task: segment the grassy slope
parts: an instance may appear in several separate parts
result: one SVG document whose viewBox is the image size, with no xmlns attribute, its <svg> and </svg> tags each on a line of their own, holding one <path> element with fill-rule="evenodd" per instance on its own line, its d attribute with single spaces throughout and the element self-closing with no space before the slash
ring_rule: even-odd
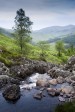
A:
<svg viewBox="0 0 75 112">
<path fill-rule="evenodd" d="M 4 50 L 3 51 L 3 53 L 0 53 L 0 61 L 1 61 L 7 64 L 8 65 L 10 65 L 12 63 L 11 58 L 13 58 L 21 55 L 20 54 L 18 51 L 20 50 L 16 43 L 14 39 L 7 37 L 1 34 L 0 35 L 0 49 Z M 63 56 L 63 57 L 60 57 L 62 58 L 57 57 L 56 53 L 57 55 L 57 51 L 55 49 L 55 45 L 53 44 L 51 45 L 50 46 L 50 50 L 46 51 L 47 56 L 46 59 L 47 61 L 55 63 L 59 63 L 63 62 L 63 59 L 64 56 L 65 58 L 64 62 L 65 61 L 67 57 L 66 58 L 63 53 Z M 27 54 L 27 58 L 40 60 L 39 57 L 39 56 L 41 52 L 41 50 L 36 46 L 34 46 L 30 44 L 28 44 L 30 50 L 28 51 L 30 51 L 28 55 Z"/>
<path fill-rule="evenodd" d="M 0 53 L 0 61 L 4 62 L 5 64 L 9 66 L 11 64 L 12 64 L 11 58 L 14 57 L 18 57 L 16 56 L 20 54 L 17 53 L 18 47 L 15 43 L 14 39 L 7 37 L 1 34 L 0 35 L 0 48 L 2 51 L 2 53 Z"/>
</svg>

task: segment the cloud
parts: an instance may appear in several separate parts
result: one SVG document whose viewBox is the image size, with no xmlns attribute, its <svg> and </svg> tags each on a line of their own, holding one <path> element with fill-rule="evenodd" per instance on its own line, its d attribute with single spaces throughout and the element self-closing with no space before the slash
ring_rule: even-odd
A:
<svg viewBox="0 0 75 112">
<path fill-rule="evenodd" d="M 58 10 L 64 10 L 68 9 L 66 10 L 73 9 L 74 8 L 75 10 L 75 6 L 74 3 L 75 5 L 75 0 L 3 0 L 1 1 L 0 2 L 0 9 L 4 11 L 4 10 L 9 11 L 11 11 L 19 8 L 22 7 L 28 10 L 55 10 L 53 11 Z"/>
<path fill-rule="evenodd" d="M 75 0 L 0 0 L 0 16 L 1 14 L 0 21 L 0 25 L 4 27 L 4 23 L 5 25 L 5 27 L 9 27 L 13 25 L 14 23 L 14 19 L 16 15 L 16 11 L 20 8 L 23 8 L 25 10 L 26 14 L 26 15 L 30 17 L 34 24 L 33 25 L 33 29 L 37 29 L 48 26 L 57 25 L 75 24 L 74 19 L 75 21 Z"/>
</svg>

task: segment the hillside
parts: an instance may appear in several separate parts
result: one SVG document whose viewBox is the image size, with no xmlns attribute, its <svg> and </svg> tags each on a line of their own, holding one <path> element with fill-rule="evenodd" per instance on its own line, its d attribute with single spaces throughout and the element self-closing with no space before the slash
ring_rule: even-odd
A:
<svg viewBox="0 0 75 112">
<path fill-rule="evenodd" d="M 54 26 L 41 29 L 36 31 L 32 31 L 31 38 L 32 36 L 32 41 L 36 43 L 39 41 L 47 41 L 51 43 L 53 42 L 57 42 L 56 41 L 61 39 L 65 42 L 70 43 L 71 40 L 74 40 L 73 37 L 74 39 L 75 31 L 75 25 L 70 25 L 66 26 Z M 0 28 L 0 34 L 2 34 L 9 37 L 12 37 L 12 34 L 13 30 L 12 29 L 8 29 Z M 73 41 L 71 42 L 75 43 Z"/>
<path fill-rule="evenodd" d="M 70 35 L 66 35 L 61 38 L 60 37 L 52 39 L 49 39 L 48 42 L 50 43 L 54 43 L 58 41 L 59 40 L 61 40 L 65 43 L 69 44 L 73 45 L 71 44 L 75 45 L 75 34 L 68 34 Z"/>
<path fill-rule="evenodd" d="M 54 26 L 41 29 L 42 30 L 33 31 L 31 36 L 33 37 L 33 41 L 36 42 L 41 40 L 45 40 L 54 39 L 65 37 L 66 35 L 70 35 L 75 34 L 75 26 L 73 25 L 70 25 L 66 26 Z"/>
<path fill-rule="evenodd" d="M 12 34 L 10 33 L 14 32 L 10 29 L 8 29 L 2 28 L 0 26 L 0 34 L 2 34 L 9 37 L 12 37 Z"/>
</svg>

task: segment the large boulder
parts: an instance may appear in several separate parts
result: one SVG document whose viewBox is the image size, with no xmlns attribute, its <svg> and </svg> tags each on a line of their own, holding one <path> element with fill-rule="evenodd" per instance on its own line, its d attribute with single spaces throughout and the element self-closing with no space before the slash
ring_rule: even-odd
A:
<svg viewBox="0 0 75 112">
<path fill-rule="evenodd" d="M 8 84 L 15 84 L 19 85 L 20 84 L 20 80 L 16 79 L 13 78 L 8 76 L 9 75 L 0 75 L 0 89 Z"/>
<path fill-rule="evenodd" d="M 10 75 L 9 70 L 4 64 L 5 63 L 0 62 L 0 75 Z"/>
<path fill-rule="evenodd" d="M 43 98 L 43 94 L 40 90 L 40 92 L 33 95 L 34 98 L 40 100 Z"/>
<path fill-rule="evenodd" d="M 5 75 L 0 75 L 0 88 L 1 88 L 6 85 L 9 81 L 10 77 L 9 79 L 9 76 Z"/>
<path fill-rule="evenodd" d="M 70 76 L 72 76 L 74 74 L 69 71 L 60 69 L 61 68 L 54 67 L 48 71 L 48 73 L 52 78 L 56 78 L 60 76 L 64 78 Z"/>
<path fill-rule="evenodd" d="M 33 72 L 32 68 L 31 68 L 27 65 L 15 65 L 17 66 L 13 66 L 10 68 L 10 72 L 13 74 L 15 74 L 15 77 L 18 77 L 23 79 L 24 78 L 28 75 L 31 75 Z"/>
<path fill-rule="evenodd" d="M 69 58 L 67 62 L 68 64 L 73 65 L 75 64 L 75 56 L 73 56 Z"/>
<path fill-rule="evenodd" d="M 59 101 L 61 102 L 65 102 L 66 101 L 64 97 L 59 96 Z"/>
<path fill-rule="evenodd" d="M 51 88 L 47 88 L 47 91 L 50 96 L 59 96 L 60 92 L 60 90 L 59 89 Z"/>
<path fill-rule="evenodd" d="M 20 81 L 21 80 L 10 77 L 9 80 L 10 81 L 7 83 L 12 84 L 20 85 Z"/>
<path fill-rule="evenodd" d="M 60 76 L 56 79 L 58 84 L 61 84 L 65 82 L 65 79 L 62 77 Z"/>
<path fill-rule="evenodd" d="M 75 86 L 75 75 L 68 77 L 65 78 L 66 82 L 70 83 L 72 86 Z"/>
<path fill-rule="evenodd" d="M 44 87 L 47 87 L 48 86 L 48 82 L 45 80 L 39 79 L 38 81 L 37 79 L 36 86 Z"/>
<path fill-rule="evenodd" d="M 74 90 L 72 86 L 68 86 L 62 85 L 61 90 L 62 93 L 67 94 L 72 94 L 70 93 L 74 92 Z"/>
<path fill-rule="evenodd" d="M 43 74 L 44 73 L 48 73 L 46 72 L 54 66 L 56 65 L 42 61 L 33 61 L 33 60 L 25 62 L 25 59 L 24 62 L 23 61 L 20 65 L 12 66 L 10 69 L 10 71 L 13 75 L 14 73 L 16 77 L 25 78 L 25 77 L 34 73 L 39 73 Z M 28 63 L 27 64 L 27 62 L 28 62 Z"/>
<path fill-rule="evenodd" d="M 3 94 L 3 96 L 5 99 L 13 101 L 18 99 L 20 96 L 20 87 L 19 86 L 14 84 L 15 85 L 10 85 L 6 87 L 2 94 Z"/>
<path fill-rule="evenodd" d="M 57 80 L 56 79 L 52 79 L 47 82 L 51 85 L 57 85 Z"/>
<path fill-rule="evenodd" d="M 71 56 L 68 60 L 66 66 L 65 64 L 65 69 L 68 70 L 72 72 L 74 69 L 75 71 L 75 56 Z"/>
</svg>

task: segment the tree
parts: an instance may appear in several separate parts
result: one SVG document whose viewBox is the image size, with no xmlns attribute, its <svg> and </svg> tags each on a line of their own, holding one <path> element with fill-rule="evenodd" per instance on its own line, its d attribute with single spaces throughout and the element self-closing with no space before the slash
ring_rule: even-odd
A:
<svg viewBox="0 0 75 112">
<path fill-rule="evenodd" d="M 70 56 L 75 54 L 75 48 L 73 44 L 71 44 L 69 48 L 67 50 L 67 55 L 69 55 Z"/>
<path fill-rule="evenodd" d="M 57 41 L 55 45 L 55 47 L 58 52 L 58 56 L 61 56 L 62 55 L 62 51 L 64 51 L 64 45 L 63 41 Z"/>
<path fill-rule="evenodd" d="M 40 59 L 45 61 L 47 59 L 45 59 L 47 55 L 46 51 L 47 52 L 50 48 L 50 46 L 47 42 L 43 41 L 38 42 L 37 44 L 41 51 L 40 54 Z"/>
<path fill-rule="evenodd" d="M 19 9 L 16 13 L 15 22 L 15 29 L 16 39 L 21 51 L 22 54 L 23 52 L 23 47 L 24 49 L 26 44 L 27 46 L 27 41 L 28 43 L 31 39 L 30 36 L 31 30 L 30 32 L 30 27 L 32 24 L 32 23 L 29 18 L 29 17 L 26 16 L 24 10 L 23 9 Z"/>
</svg>

